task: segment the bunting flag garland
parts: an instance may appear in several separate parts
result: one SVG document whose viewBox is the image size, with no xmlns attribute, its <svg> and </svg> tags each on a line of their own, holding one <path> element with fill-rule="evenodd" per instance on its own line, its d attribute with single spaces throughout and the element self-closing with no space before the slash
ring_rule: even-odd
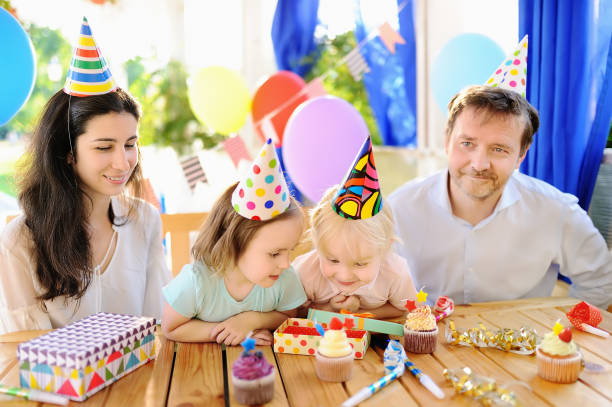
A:
<svg viewBox="0 0 612 407">
<path fill-rule="evenodd" d="M 395 53 L 395 44 L 397 43 L 401 44 L 405 44 L 406 42 L 402 36 L 398 32 L 394 30 L 388 22 L 386 22 L 379 27 L 379 34 L 381 39 L 383 43 L 389 51 L 393 54 Z"/>
<path fill-rule="evenodd" d="M 117 86 L 107 64 L 95 42 L 89 25 L 87 20 L 84 16 L 83 18 L 78 41 L 70 65 L 64 88 L 64 92 L 71 95 L 80 97 L 87 96 L 105 94 L 114 91 Z"/>
<path fill-rule="evenodd" d="M 198 182 L 207 183 L 207 178 L 202 167 L 198 155 L 193 155 L 195 156 L 188 157 L 180 161 L 182 169 L 184 173 L 190 188 L 193 191 L 195 187 Z"/>
<path fill-rule="evenodd" d="M 359 47 L 355 47 L 345 58 L 345 61 L 348 68 L 355 81 L 359 81 L 364 73 L 370 72 L 369 67 L 360 52 Z"/>
<path fill-rule="evenodd" d="M 306 92 L 309 99 L 312 99 L 318 97 L 328 95 L 323 85 L 323 81 L 321 77 L 317 77 L 308 82 L 306 86 Z"/>
<path fill-rule="evenodd" d="M 226 152 L 230 157 L 235 167 L 238 168 L 240 161 L 243 160 L 251 161 L 251 157 L 248 151 L 242 138 L 238 134 L 237 136 L 228 138 L 223 142 L 223 146 Z"/>
<path fill-rule="evenodd" d="M 272 123 L 272 116 L 264 116 L 259 122 L 260 129 L 266 140 L 271 138 L 275 145 L 279 145 L 279 137 Z"/>
</svg>

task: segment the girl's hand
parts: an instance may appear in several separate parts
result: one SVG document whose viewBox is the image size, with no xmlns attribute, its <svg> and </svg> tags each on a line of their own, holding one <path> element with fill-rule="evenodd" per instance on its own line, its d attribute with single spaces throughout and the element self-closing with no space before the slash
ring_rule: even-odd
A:
<svg viewBox="0 0 612 407">
<path fill-rule="evenodd" d="M 274 339 L 272 334 L 269 330 L 265 329 L 259 329 L 254 331 L 253 332 L 251 336 L 251 337 L 256 340 L 256 345 L 261 345 L 268 346 L 272 345 Z"/>
<path fill-rule="evenodd" d="M 218 344 L 225 343 L 226 345 L 237 346 L 245 339 L 247 334 L 254 329 L 249 323 L 248 311 L 235 315 L 216 325 L 212 330 L 210 335 Z"/>
<path fill-rule="evenodd" d="M 339 310 L 343 309 L 353 313 L 358 311 L 360 308 L 360 300 L 358 296 L 352 295 L 347 296 L 339 294 L 330 299 L 329 305 L 336 311 L 341 311 Z"/>
</svg>

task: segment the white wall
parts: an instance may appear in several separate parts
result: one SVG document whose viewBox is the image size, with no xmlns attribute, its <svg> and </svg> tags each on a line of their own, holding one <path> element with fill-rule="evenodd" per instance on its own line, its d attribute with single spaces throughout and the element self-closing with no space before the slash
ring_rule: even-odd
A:
<svg viewBox="0 0 612 407">
<path fill-rule="evenodd" d="M 518 43 L 518 0 L 418 0 L 415 13 L 417 29 L 418 79 L 418 120 L 419 146 L 435 154 L 444 150 L 444 132 L 447 114 L 435 102 L 430 85 L 430 77 L 431 69 L 436 57 L 444 45 L 455 36 L 465 33 L 478 33 L 488 36 L 493 40 L 503 49 L 505 54 L 511 52 Z"/>
</svg>

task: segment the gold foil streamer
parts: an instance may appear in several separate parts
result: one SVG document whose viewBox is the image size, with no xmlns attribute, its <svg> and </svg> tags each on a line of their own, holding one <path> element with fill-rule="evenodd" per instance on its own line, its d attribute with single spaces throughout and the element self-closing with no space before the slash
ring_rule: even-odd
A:
<svg viewBox="0 0 612 407">
<path fill-rule="evenodd" d="M 502 386 L 498 385 L 494 379 L 473 374 L 469 367 L 455 369 L 445 369 L 443 372 L 444 377 L 451 383 L 456 393 L 467 396 L 479 401 L 483 406 L 510 407 L 520 407 L 522 405 L 513 392 Z"/>
<path fill-rule="evenodd" d="M 446 338 L 448 342 L 455 345 L 459 345 L 479 347 L 490 347 L 514 353 L 525 355 L 529 355 L 535 352 L 537 341 L 537 337 L 534 329 L 524 326 L 519 329 L 503 328 L 493 332 L 489 330 L 480 322 L 476 328 L 468 329 L 462 332 L 458 332 L 456 328 L 453 320 L 449 320 L 446 329 Z"/>
</svg>

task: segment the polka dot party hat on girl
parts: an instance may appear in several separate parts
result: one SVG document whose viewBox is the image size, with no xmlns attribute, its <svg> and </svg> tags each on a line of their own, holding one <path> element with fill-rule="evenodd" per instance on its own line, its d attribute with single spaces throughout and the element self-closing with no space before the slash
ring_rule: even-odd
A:
<svg viewBox="0 0 612 407">
<path fill-rule="evenodd" d="M 515 91 L 526 97 L 527 58 L 528 50 L 528 37 L 526 34 L 518 45 L 514 52 L 508 56 L 485 83 L 486 86 L 498 87 Z"/>
<path fill-rule="evenodd" d="M 240 181 L 232 195 L 232 204 L 236 212 L 245 218 L 264 221 L 273 218 L 286 210 L 290 204 L 290 198 L 287 185 L 283 174 L 277 154 L 271 139 L 268 139 L 255 159 L 250 168 L 246 178 Z"/>
<path fill-rule="evenodd" d="M 365 141 L 354 163 L 346 176 L 333 201 L 332 205 L 335 212 L 342 217 L 356 220 L 369 218 L 377 214 L 382 208 L 382 198 L 376 168 L 372 151 L 371 139 L 369 136 Z"/>
<path fill-rule="evenodd" d="M 95 42 L 89 25 L 87 20 L 84 16 L 81 27 L 78 42 L 72 58 L 64 88 L 65 93 L 75 96 L 87 96 L 105 94 L 116 90 L 116 84 L 107 64 Z"/>
</svg>

